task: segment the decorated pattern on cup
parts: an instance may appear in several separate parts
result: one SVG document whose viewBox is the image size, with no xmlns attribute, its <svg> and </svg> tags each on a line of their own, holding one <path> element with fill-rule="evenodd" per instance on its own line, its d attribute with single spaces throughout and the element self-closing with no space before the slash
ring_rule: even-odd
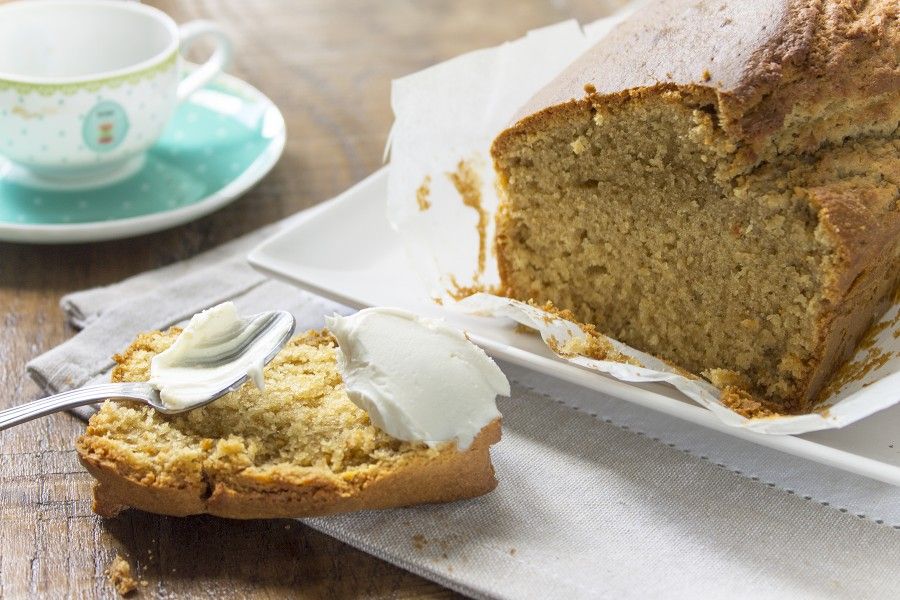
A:
<svg viewBox="0 0 900 600">
<path fill-rule="evenodd" d="M 0 80 L 0 154 L 14 161 L 32 168 L 45 170 L 60 168 L 85 166 L 138 155 L 157 139 L 174 110 L 175 102 L 171 91 L 178 83 L 179 54 L 174 51 L 169 57 L 142 71 L 108 79 L 68 84 L 34 84 Z"/>
<path fill-rule="evenodd" d="M 131 177 L 108 187 L 78 191 L 34 189 L 0 177 L 0 224 L 31 225 L 51 224 L 66 225 L 128 219 L 174 210 L 197 203 L 231 185 L 251 167 L 270 146 L 271 140 L 265 128 L 267 105 L 254 97 L 243 97 L 240 92 L 221 84 L 212 84 L 199 93 L 203 102 L 195 103 L 190 101 L 178 107 L 160 139 L 151 147 L 142 168 Z M 236 109 L 243 118 L 237 119 L 221 111 L 222 106 Z"/>
</svg>

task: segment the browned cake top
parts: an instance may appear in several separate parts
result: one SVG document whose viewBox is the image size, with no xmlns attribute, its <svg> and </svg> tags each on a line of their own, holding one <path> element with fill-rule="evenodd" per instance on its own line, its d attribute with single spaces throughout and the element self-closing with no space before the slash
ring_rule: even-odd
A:
<svg viewBox="0 0 900 600">
<path fill-rule="evenodd" d="M 754 139 L 778 129 L 795 105 L 870 97 L 900 89 L 900 30 L 897 0 L 667 0 L 650 2 L 585 53 L 520 110 L 517 119 L 585 95 L 585 84 L 592 84 L 598 95 L 613 94 L 626 90 L 664 86 L 688 87 L 710 98 L 717 106 L 722 126 L 730 135 L 744 139 Z M 893 119 L 881 106 L 874 118 Z"/>
</svg>

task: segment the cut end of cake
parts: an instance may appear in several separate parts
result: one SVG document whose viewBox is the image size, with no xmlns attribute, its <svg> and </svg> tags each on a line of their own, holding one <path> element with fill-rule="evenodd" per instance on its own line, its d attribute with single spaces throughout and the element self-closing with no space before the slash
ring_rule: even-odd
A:
<svg viewBox="0 0 900 600">
<path fill-rule="evenodd" d="M 652 67 L 638 48 L 651 39 L 682 40 L 721 35 L 690 23 L 663 23 L 650 10 L 635 16 L 585 55 L 529 103 L 521 120 L 495 138 L 492 150 L 501 198 L 497 214 L 496 254 L 504 293 L 519 300 L 551 301 L 611 337 L 695 373 L 732 372 L 740 375 L 744 387 L 728 386 L 768 409 L 789 413 L 810 411 L 832 372 L 851 355 L 862 334 L 884 312 L 900 279 L 900 80 L 880 69 L 878 86 L 861 87 L 833 102 L 823 98 L 825 84 L 848 90 L 859 77 L 850 64 L 863 55 L 866 61 L 896 60 L 897 32 L 865 25 L 898 19 L 879 1 L 857 15 L 786 12 L 772 23 L 755 8 L 733 18 L 757 18 L 761 37 L 748 46 L 741 76 L 722 84 L 677 75 L 697 48 L 688 44 Z M 806 53 L 786 58 L 777 43 L 793 39 L 803 18 L 810 19 Z M 760 56 L 785 65 L 780 83 L 755 72 Z M 831 82 L 818 76 L 823 61 L 832 61 Z M 771 97 L 750 97 L 749 89 L 771 89 Z M 674 15 L 685 2 L 679 0 L 662 5 Z M 646 64 L 626 70 L 635 55 Z M 675 78 L 663 76 L 663 68 L 676 70 Z"/>
</svg>

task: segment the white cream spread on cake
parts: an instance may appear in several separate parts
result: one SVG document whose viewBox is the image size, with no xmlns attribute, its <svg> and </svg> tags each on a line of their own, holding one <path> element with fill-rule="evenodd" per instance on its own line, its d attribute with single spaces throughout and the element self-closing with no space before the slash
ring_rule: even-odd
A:
<svg viewBox="0 0 900 600">
<path fill-rule="evenodd" d="M 460 450 L 466 450 L 480 431 L 500 414 L 496 406 L 496 395 L 510 395 L 509 382 L 496 364 L 461 332 L 446 325 L 442 321 L 423 318 L 401 310 L 388 308 L 368 308 L 348 317 L 335 316 L 326 319 L 327 326 L 338 342 L 337 361 L 349 399 L 366 411 L 374 424 L 395 438 L 407 441 L 422 441 L 432 447 L 455 439 Z"/>
<path fill-rule="evenodd" d="M 247 377 L 261 390 L 264 386 L 263 371 L 266 355 L 273 347 L 269 339 L 275 339 L 285 332 L 275 329 L 267 332 L 264 340 L 255 340 L 251 346 L 247 344 L 258 329 L 253 327 L 253 323 L 238 316 L 234 303 L 226 302 L 195 314 L 170 348 L 152 358 L 150 383 L 158 389 L 163 405 L 174 409 L 185 408 L 205 401 L 228 385 Z"/>
</svg>

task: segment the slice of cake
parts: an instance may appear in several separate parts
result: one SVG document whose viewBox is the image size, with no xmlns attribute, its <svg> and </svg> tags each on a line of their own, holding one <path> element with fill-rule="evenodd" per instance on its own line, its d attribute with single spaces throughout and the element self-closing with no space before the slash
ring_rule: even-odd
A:
<svg viewBox="0 0 900 600">
<path fill-rule="evenodd" d="M 488 447 L 500 439 L 499 417 L 483 427 L 463 451 L 453 442 L 438 444 L 402 441 L 375 427 L 366 412 L 349 400 L 336 364 L 336 342 L 329 333 L 312 331 L 293 339 L 265 369 L 265 391 L 248 384 L 204 407 L 169 417 L 141 404 L 125 401 L 106 401 L 76 445 L 81 462 L 96 479 L 94 510 L 108 517 L 127 507 L 176 516 L 205 513 L 234 518 L 296 517 L 455 500 L 486 494 L 496 485 Z M 111 379 L 118 382 L 148 380 L 151 358 L 170 346 L 180 331 L 145 333 L 119 356 Z"/>
<path fill-rule="evenodd" d="M 896 0 L 862 2 L 765 0 L 722 2 L 670 0 L 648 4 L 581 57 L 523 108 L 517 123 L 496 137 L 492 150 L 502 196 L 497 219 L 497 254 L 504 292 L 517 299 L 554 302 L 608 335 L 706 376 L 732 393 L 749 393 L 786 412 L 809 410 L 832 371 L 847 358 L 868 326 L 885 310 L 900 279 L 900 137 L 900 27 Z"/>
</svg>

